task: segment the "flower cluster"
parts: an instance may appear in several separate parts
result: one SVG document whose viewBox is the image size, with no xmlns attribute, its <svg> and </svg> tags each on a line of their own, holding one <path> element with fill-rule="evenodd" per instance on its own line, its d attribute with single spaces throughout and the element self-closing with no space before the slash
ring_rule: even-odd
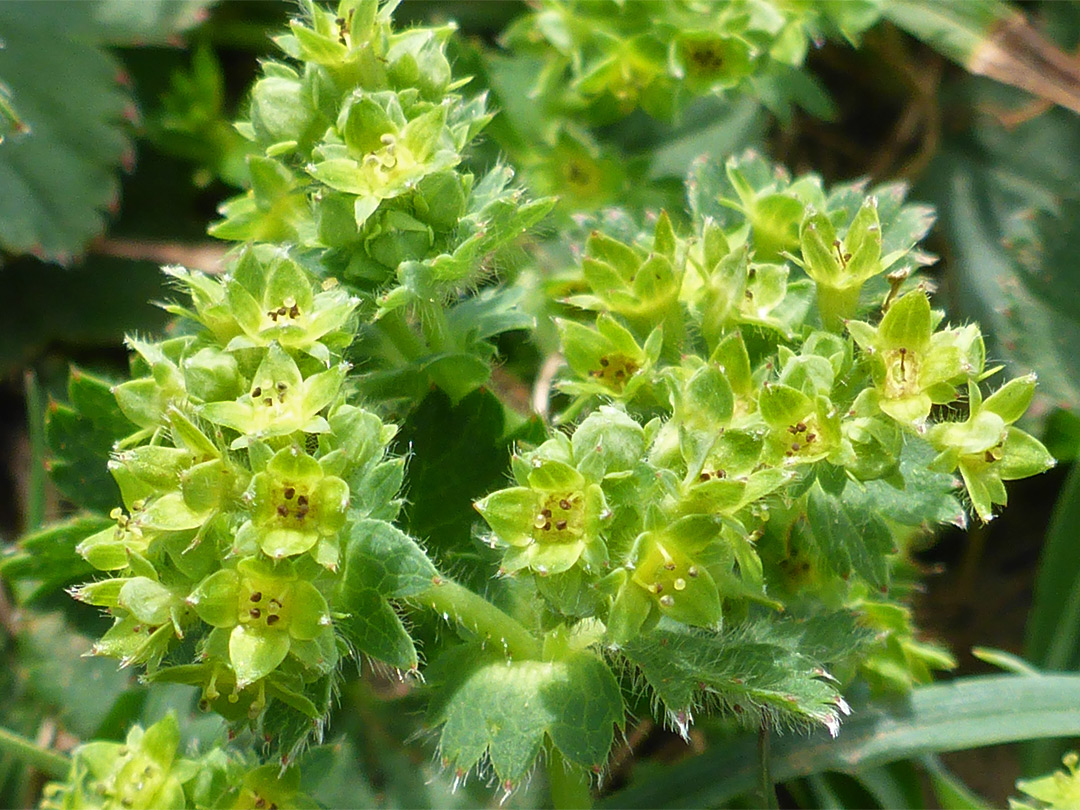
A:
<svg viewBox="0 0 1080 810">
<path fill-rule="evenodd" d="M 170 714 L 150 727 L 132 726 L 124 742 L 94 741 L 81 745 L 73 752 L 71 771 L 66 782 L 47 785 L 41 807 L 45 810 L 150 810 L 154 808 L 229 807 L 277 808 L 281 810 L 313 806 L 313 800 L 299 792 L 299 772 L 294 768 L 282 770 L 275 765 L 255 767 L 216 748 L 195 760 L 179 756 L 180 730 L 175 716 Z"/>
<path fill-rule="evenodd" d="M 570 296 L 565 303 L 597 313 L 595 324 L 564 318 L 558 328 L 568 369 L 560 389 L 574 397 L 562 417 L 589 413 L 569 436 L 560 435 L 514 458 L 515 487 L 495 492 L 476 503 L 498 546 L 504 548 L 503 574 L 531 577 L 555 614 L 601 619 L 609 643 L 630 647 L 665 619 L 704 629 L 719 629 L 723 618 L 782 608 L 796 615 L 810 604 L 846 605 L 886 641 L 861 661 L 872 668 L 898 654 L 900 668 L 924 679 L 930 666 L 948 665 L 947 656 L 913 641 L 908 611 L 888 598 L 889 580 L 907 536 L 931 516 L 902 506 L 906 491 L 951 502 L 958 468 L 974 511 L 985 522 L 1005 499 L 1003 481 L 1036 475 L 1054 463 L 1039 441 L 1014 426 L 1032 398 L 1034 377 L 1016 378 L 984 400 L 978 384 L 998 370 L 986 368 L 982 336 L 976 325 L 947 326 L 932 308 L 926 287 L 908 276 L 929 258 L 912 249 L 930 224 L 924 210 L 903 204 L 902 188 L 846 186 L 827 191 L 814 175 L 792 180 L 751 155 L 722 167 L 703 163 L 689 184 L 696 214 L 692 239 L 678 239 L 666 215 L 637 239 L 595 231 L 585 241 L 579 285 L 589 291 Z"/>
<path fill-rule="evenodd" d="M 233 721 L 258 721 L 269 702 L 278 699 L 316 724 L 323 718 L 342 644 L 336 631 L 334 604 L 347 528 L 353 520 L 394 510 L 394 503 L 365 492 L 365 477 L 401 467 L 383 456 L 395 429 L 350 403 L 343 385 L 348 368 L 339 355 L 347 345 L 356 301 L 332 283 L 319 283 L 288 254 L 264 245 L 245 248 L 221 280 L 173 268 L 171 275 L 192 300 L 191 308 L 172 307 L 193 333 L 154 344 L 133 340 L 135 378 L 114 388 L 119 409 L 133 422 L 133 434 L 119 442 L 109 465 L 124 502 L 113 511 L 115 525 L 85 539 L 76 549 L 91 565 L 110 576 L 73 589 L 77 599 L 105 608 L 116 621 L 95 646 L 95 653 L 146 666 L 150 679 L 188 682 L 202 687 L 205 705 Z"/>
<path fill-rule="evenodd" d="M 655 117 L 671 119 L 692 97 L 729 92 L 746 84 L 753 76 L 766 76 L 782 68 L 802 65 L 811 42 L 827 35 L 855 37 L 879 19 L 876 4 L 865 0 L 836 4 L 789 4 L 748 0 L 718 3 L 708 0 L 627 3 L 572 0 L 547 0 L 505 32 L 504 43 L 540 61 L 534 94 L 561 113 L 573 113 L 597 124 L 610 123 L 640 107 Z"/>
</svg>

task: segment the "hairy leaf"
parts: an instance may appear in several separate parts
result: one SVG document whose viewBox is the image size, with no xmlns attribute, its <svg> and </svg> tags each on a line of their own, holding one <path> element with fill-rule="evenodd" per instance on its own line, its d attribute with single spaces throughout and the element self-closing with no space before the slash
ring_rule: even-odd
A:
<svg viewBox="0 0 1080 810">
<path fill-rule="evenodd" d="M 668 720 L 685 736 L 695 711 L 714 705 L 736 713 L 754 727 L 765 718 L 772 728 L 824 724 L 835 736 L 846 706 L 825 668 L 849 655 L 869 638 L 867 633 L 856 628 L 852 615 L 838 612 L 807 621 L 759 619 L 719 633 L 667 624 L 623 648 L 622 652 L 635 664 L 667 713 Z"/>
<path fill-rule="evenodd" d="M 430 724 L 442 726 L 438 750 L 447 764 L 463 774 L 475 767 L 486 757 L 501 782 L 515 785 L 527 775 L 547 736 L 568 761 L 585 768 L 602 767 L 613 741 L 615 727 L 623 724 L 624 708 L 618 683 L 606 663 L 589 652 L 580 652 L 556 661 L 507 661 L 501 656 L 493 658 L 472 648 L 464 648 L 476 662 L 447 687 L 451 694 L 436 705 Z"/>
<path fill-rule="evenodd" d="M 59 490 L 75 503 L 102 513 L 108 512 L 119 500 L 119 492 L 106 467 L 106 461 L 116 441 L 132 432 L 134 427 L 118 410 L 108 382 L 73 367 L 69 382 L 70 405 L 54 403 L 49 408 L 46 419 L 46 438 L 53 458 L 49 461 L 50 476 Z"/>
</svg>

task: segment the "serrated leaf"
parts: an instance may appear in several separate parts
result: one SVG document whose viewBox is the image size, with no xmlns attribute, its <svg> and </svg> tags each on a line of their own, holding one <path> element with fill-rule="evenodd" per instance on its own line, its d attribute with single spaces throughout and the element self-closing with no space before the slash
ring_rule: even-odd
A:
<svg viewBox="0 0 1080 810">
<path fill-rule="evenodd" d="M 10 88 L 14 103 L 29 131 L 18 138 L 9 138 L 0 145 L 0 245 L 12 253 L 31 253 L 64 263 L 83 250 L 85 243 L 104 229 L 106 210 L 118 201 L 119 189 L 117 174 L 123 159 L 133 160 L 132 149 L 122 118 L 132 101 L 116 82 L 120 67 L 112 56 L 89 42 L 52 32 L 51 24 L 63 18 L 64 4 L 37 5 L 16 2 L 0 4 L 0 34 L 7 46 L 0 53 L 0 79 Z M 25 13 L 27 5 L 33 6 L 33 15 Z"/>
<path fill-rule="evenodd" d="M 373 589 L 388 598 L 402 598 L 412 596 L 431 587 L 433 578 L 437 575 L 436 569 L 416 541 L 389 523 L 376 520 L 360 520 L 352 526 L 345 552 L 346 568 L 342 580 L 342 588 L 364 587 Z"/>
<path fill-rule="evenodd" d="M 834 735 L 840 724 L 843 702 L 835 683 L 828 679 L 826 667 L 847 657 L 869 638 L 869 633 L 857 629 L 852 615 L 845 613 L 833 613 L 805 621 L 767 619 L 748 622 L 720 633 L 671 625 L 661 627 L 626 646 L 622 651 L 638 668 L 667 713 L 668 721 L 685 735 L 695 712 L 710 705 L 737 712 L 756 723 L 764 711 L 773 727 L 800 727 L 811 723 L 824 724 Z"/>
<path fill-rule="evenodd" d="M 468 670 L 460 681 L 447 687 L 453 692 L 441 702 L 432 724 L 442 726 L 439 745 L 440 755 L 454 768 L 467 773 L 487 756 L 501 782 L 519 783 L 529 771 L 548 736 L 567 760 L 584 768 L 603 766 L 613 741 L 615 728 L 623 725 L 624 708 L 619 685 L 606 663 L 590 653 L 576 653 L 565 659 L 548 662 L 494 660 L 485 656 L 478 665 Z"/>
<path fill-rule="evenodd" d="M 105 514 L 119 502 L 119 491 L 105 464 L 115 441 L 133 432 L 134 426 L 119 412 L 108 382 L 80 370 L 72 369 L 68 388 L 71 405 L 53 404 L 46 414 L 46 437 L 50 452 L 49 471 L 54 484 L 67 498 L 80 505 Z"/>
<path fill-rule="evenodd" d="M 889 571 L 887 555 L 894 552 L 892 537 L 888 527 L 875 512 L 855 507 L 844 498 L 825 491 L 818 482 L 808 492 L 807 517 L 814 538 L 837 573 L 844 577 L 853 572 L 874 587 L 883 588 L 888 585 Z"/>
<path fill-rule="evenodd" d="M 410 451 L 408 503 L 406 511 L 408 533 L 422 541 L 441 559 L 452 565 L 460 561 L 469 560 L 463 584 L 472 585 L 481 591 L 490 586 L 489 575 L 496 565 L 497 556 L 486 545 L 473 538 L 472 527 L 480 519 L 472 503 L 478 495 L 504 488 L 509 461 L 510 438 L 505 438 L 506 426 L 503 406 L 490 391 L 479 390 L 470 394 L 454 407 L 445 393 L 433 390 L 405 421 L 396 440 L 396 446 L 400 452 Z M 492 569 L 488 569 L 477 560 L 491 562 Z"/>
<path fill-rule="evenodd" d="M 959 482 L 954 476 L 932 471 L 928 468 L 937 453 L 923 440 L 910 437 L 905 442 L 899 461 L 899 468 L 904 487 L 899 489 L 893 482 L 878 479 L 858 483 L 850 482 L 844 491 L 844 500 L 853 511 L 865 514 L 875 512 L 902 525 L 917 526 L 927 523 L 946 523 L 962 528 L 967 524 L 966 512 L 957 497 Z"/>
<path fill-rule="evenodd" d="M 15 552 L 0 562 L 0 575 L 15 586 L 21 602 L 29 603 L 53 593 L 60 588 L 78 580 L 88 578 L 95 570 L 75 551 L 75 547 L 88 537 L 112 525 L 113 521 L 102 516 L 84 515 L 51 525 L 44 529 L 22 537 Z"/>
<path fill-rule="evenodd" d="M 345 566 L 334 601 L 334 608 L 350 614 L 340 625 L 350 641 L 366 654 L 402 670 L 411 670 L 417 666 L 418 658 L 414 643 L 388 599 L 412 596 L 430 587 L 437 571 L 417 543 L 394 526 L 379 520 L 359 520 L 351 529 L 344 555 Z"/>
</svg>

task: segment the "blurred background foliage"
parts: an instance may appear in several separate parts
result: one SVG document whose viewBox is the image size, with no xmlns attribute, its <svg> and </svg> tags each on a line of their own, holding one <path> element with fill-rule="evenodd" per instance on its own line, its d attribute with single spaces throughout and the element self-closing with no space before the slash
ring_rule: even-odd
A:
<svg viewBox="0 0 1080 810">
<path fill-rule="evenodd" d="M 537 193 L 561 195 L 570 202 L 555 217 L 612 204 L 681 215 L 685 206 L 682 179 L 693 161 L 756 149 L 798 173 L 815 170 L 827 181 L 904 179 L 914 187 L 909 198 L 935 206 L 939 218 L 928 244 L 942 259 L 932 272 L 953 319 L 977 318 L 993 341 L 987 354 L 1016 373 L 1039 373 L 1039 397 L 1029 426 L 1063 463 L 1059 470 L 1010 489 L 1010 508 L 996 522 L 943 536 L 919 554 L 929 578 L 916 603 L 920 626 L 958 655 L 960 675 L 996 671 L 1005 658 L 969 654 L 976 643 L 1023 655 L 1037 668 L 1080 670 L 1080 559 L 1074 549 L 1080 506 L 1080 338 L 1080 162 L 1080 117 L 1064 106 L 1077 91 L 1072 56 L 1080 42 L 1080 3 L 1033 2 L 1020 5 L 1059 69 L 1035 95 L 999 83 L 979 20 L 952 21 L 975 42 L 945 43 L 913 0 L 888 4 L 887 19 L 863 33 L 858 49 L 841 37 L 811 44 L 806 71 L 779 71 L 734 94 L 688 100 L 681 113 L 663 121 L 637 109 L 613 122 L 598 114 L 592 128 L 545 130 L 544 110 L 530 97 L 536 65 L 507 57 L 499 36 L 529 9 L 523 2 L 404 2 L 396 13 L 397 22 L 456 20 L 455 63 L 500 111 L 473 160 L 483 166 L 505 156 Z M 86 425 L 63 403 L 94 394 L 127 368 L 122 335 L 161 332 L 168 319 L 153 303 L 170 296 L 158 266 L 173 263 L 214 271 L 224 250 L 205 235 L 219 203 L 244 183 L 246 143 L 229 124 L 243 109 L 259 60 L 275 53 L 267 33 L 282 27 L 296 7 L 286 2 L 184 0 L 101 0 L 93 3 L 0 3 L 0 279 L 5 311 L 0 322 L 0 536 L 5 544 L 67 513 L 66 489 L 109 486 L 101 460 L 113 441 L 108 425 Z M 1068 740 L 932 756 L 976 744 L 969 737 L 938 738 L 919 718 L 970 711 L 974 723 L 1003 701 L 1031 710 L 1024 722 L 1037 723 L 1040 696 L 1073 687 L 1046 678 L 1038 695 L 992 690 L 959 698 L 946 684 L 921 692 L 918 718 L 896 721 L 896 734 L 930 740 L 882 760 L 860 735 L 860 714 L 845 727 L 842 750 L 786 739 L 775 753 L 783 801 L 804 806 L 1001 806 L 1020 775 L 1042 774 L 1056 766 Z M 82 660 L 103 619 L 50 587 L 34 593 L 0 594 L 1 724 L 62 750 L 92 736 L 120 740 L 132 720 L 150 724 L 170 710 L 195 718 L 191 692 L 182 687 L 147 690 L 106 660 Z M 402 742 L 421 729 L 421 704 L 407 685 L 366 669 L 349 681 L 328 745 L 310 751 L 304 790 L 330 805 L 470 807 L 492 801 L 488 787 L 475 780 L 456 792 L 425 746 Z M 505 479 L 508 442 L 529 428 L 522 418 L 510 425 L 485 391 L 454 405 L 434 393 L 404 427 L 402 441 L 414 443 L 411 529 L 426 535 L 440 518 L 439 535 L 460 554 L 484 553 L 470 535 L 472 494 Z M 689 744 L 644 720 L 629 728 L 603 787 L 617 806 L 728 802 L 751 786 L 734 766 L 742 750 L 715 743 L 723 724 L 703 721 Z M 502 337 L 494 388 L 525 415 L 539 361 L 552 346 L 543 327 L 533 339 L 516 332 Z M 77 578 L 70 546 L 87 528 L 61 526 L 36 538 L 36 564 L 46 582 Z M 0 755 L 0 806 L 34 804 L 42 775 Z M 473 454 L 467 477 L 438 481 L 440 464 L 461 451 Z M 535 783 L 510 797 L 511 806 L 535 806 L 545 799 Z M 208 739 L 221 731 L 206 717 L 181 726 Z M 559 246 L 541 242 L 537 262 L 559 268 Z M 1015 59 L 1032 58 L 1006 39 L 992 45 Z M 64 447 L 64 468 L 45 472 L 58 446 Z M 1019 725 L 994 741 L 1026 738 Z M 435 502 L 460 504 L 458 512 L 430 509 Z M 1014 7 L 983 3 L 1008 18 Z"/>
</svg>

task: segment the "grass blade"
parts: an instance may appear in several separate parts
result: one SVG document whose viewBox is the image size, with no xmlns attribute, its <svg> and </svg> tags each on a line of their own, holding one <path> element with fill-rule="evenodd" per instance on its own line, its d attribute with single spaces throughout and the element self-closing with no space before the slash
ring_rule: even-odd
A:
<svg viewBox="0 0 1080 810">
<path fill-rule="evenodd" d="M 917 689 L 906 698 L 888 703 L 862 704 L 844 726 L 838 739 L 832 740 L 827 734 L 793 735 L 772 742 L 772 778 L 778 781 L 829 771 L 852 773 L 865 768 L 934 752 L 958 750 L 1032 739 L 1080 735 L 1080 675 L 1046 675 L 1035 677 L 998 675 L 967 678 Z M 755 789 L 759 774 L 755 737 L 750 735 L 716 746 L 700 756 L 671 767 L 662 777 L 634 785 L 609 797 L 601 806 L 620 807 L 689 807 L 714 806 Z"/>
</svg>

